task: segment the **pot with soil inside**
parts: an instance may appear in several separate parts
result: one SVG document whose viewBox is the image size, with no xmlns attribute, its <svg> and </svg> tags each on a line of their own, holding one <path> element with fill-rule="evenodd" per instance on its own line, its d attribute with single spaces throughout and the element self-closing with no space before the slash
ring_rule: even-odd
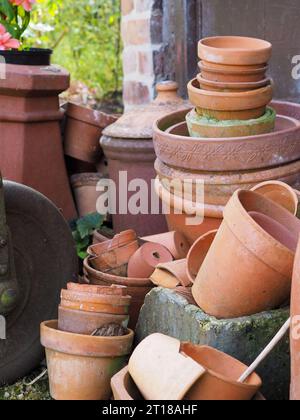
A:
<svg viewBox="0 0 300 420">
<path fill-rule="evenodd" d="M 131 352 L 134 336 L 133 331 L 129 330 L 125 330 L 125 335 L 117 336 L 106 336 L 107 332 L 103 328 L 97 333 L 103 336 L 91 336 L 69 333 L 57 330 L 57 321 L 49 321 L 41 324 L 41 342 L 46 350 L 47 363 L 51 396 L 56 400 L 109 400 L 111 396 L 111 391 L 110 382 L 112 377 L 125 366 L 127 358 Z M 112 333 L 116 333 L 116 329 L 109 328 Z M 120 334 L 120 326 L 118 326 L 118 334 Z"/>
</svg>

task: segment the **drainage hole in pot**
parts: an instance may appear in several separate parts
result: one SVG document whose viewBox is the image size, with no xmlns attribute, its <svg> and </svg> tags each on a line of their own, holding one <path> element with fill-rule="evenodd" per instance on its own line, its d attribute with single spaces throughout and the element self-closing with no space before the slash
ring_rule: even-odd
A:
<svg viewBox="0 0 300 420">
<path fill-rule="evenodd" d="M 153 255 L 154 258 L 158 260 L 160 259 L 160 254 L 158 252 L 154 252 Z"/>
</svg>

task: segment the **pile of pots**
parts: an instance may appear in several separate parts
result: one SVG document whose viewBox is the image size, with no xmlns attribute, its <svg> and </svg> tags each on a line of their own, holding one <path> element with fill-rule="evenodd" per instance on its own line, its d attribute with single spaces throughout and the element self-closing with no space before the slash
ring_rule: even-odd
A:
<svg viewBox="0 0 300 420">
<path fill-rule="evenodd" d="M 138 238 L 136 232 L 132 230 L 128 230 L 121 233 L 109 240 L 92 245 L 88 249 L 88 256 L 84 262 L 84 281 L 92 285 L 107 286 L 115 285 L 126 286 L 128 293 L 132 298 L 131 304 L 129 312 L 130 318 L 129 327 L 134 329 L 138 320 L 140 310 L 144 302 L 145 296 L 150 292 L 153 287 L 151 279 L 153 274 L 159 266 L 169 266 L 185 258 L 189 250 L 189 244 L 182 234 L 174 232 L 169 232 L 148 237 Z"/>
<path fill-rule="evenodd" d="M 154 125 L 154 144 L 157 157 L 155 167 L 157 175 L 155 190 L 169 210 L 166 215 L 169 229 L 184 233 L 191 244 L 201 236 L 211 230 L 218 229 L 222 221 L 224 208 L 232 195 L 237 189 L 250 189 L 258 183 L 274 180 L 284 182 L 297 189 L 300 183 L 300 144 L 298 140 L 300 132 L 300 105 L 273 100 L 268 108 L 267 106 L 272 97 L 272 87 L 269 81 L 262 80 L 261 83 L 267 83 L 264 88 L 250 90 L 250 95 L 261 89 L 267 89 L 268 93 L 257 109 L 249 99 L 243 101 L 247 110 L 259 109 L 261 114 L 252 116 L 252 120 L 243 120 L 241 115 L 235 115 L 236 102 L 232 109 L 219 109 L 213 95 L 221 96 L 241 95 L 245 97 L 246 91 L 236 93 L 229 91 L 224 92 L 202 89 L 197 84 L 197 80 L 189 83 L 189 92 L 196 109 L 173 113 L 159 119 Z M 230 66 L 230 72 L 235 71 L 235 75 L 247 71 L 243 66 L 259 66 L 262 60 L 266 63 L 270 56 L 271 46 L 264 41 L 252 40 L 247 48 L 249 38 L 221 37 L 200 41 L 199 48 L 200 55 L 207 68 L 209 57 L 214 71 L 220 64 L 222 69 L 218 69 L 217 74 L 227 74 L 223 67 Z M 209 132 L 194 133 L 189 123 L 191 115 L 202 112 L 207 112 L 207 109 L 221 111 L 221 113 L 197 115 L 209 126 Z M 186 222 L 187 216 L 196 209 L 204 215 L 204 223 L 190 226 Z M 260 135 L 259 125 L 252 124 L 257 117 L 263 123 L 275 117 L 276 112 L 275 126 L 265 123 L 266 132 Z M 196 188 L 199 181 L 204 183 L 204 196 L 200 201 L 196 196 Z M 190 188 L 189 193 L 181 196 L 186 183 Z M 239 130 L 245 123 L 250 130 Z M 246 43 L 242 49 L 238 46 L 237 42 Z M 203 96 L 206 103 L 199 102 L 195 102 Z M 260 60 L 255 64 L 256 56 L 259 51 Z M 202 71 L 202 77 L 209 78 L 210 76 Z M 230 102 L 226 98 L 224 106 Z M 207 53 L 211 48 L 214 54 Z M 239 100 L 237 109 L 241 109 Z M 230 112 L 227 117 L 223 112 Z M 264 78 L 262 72 L 259 77 Z M 226 45 L 225 49 L 219 46 Z M 235 120 L 225 119 L 229 117 Z"/>
<path fill-rule="evenodd" d="M 140 343 L 131 356 L 128 366 L 114 376 L 111 383 L 115 400 L 134 400 L 138 399 L 167 401 L 172 400 L 200 401 L 215 400 L 240 400 L 263 399 L 263 397 L 257 394 L 263 383 L 258 375 L 254 373 L 243 383 L 239 382 L 239 378 L 248 368 L 235 359 L 210 347 L 196 345 L 189 343 L 182 343 L 178 340 L 161 334 L 152 334 Z"/>
<path fill-rule="evenodd" d="M 97 200 L 101 194 L 96 188 L 99 181 L 108 176 L 107 169 L 107 163 L 99 143 L 103 130 L 108 126 L 117 121 L 119 115 L 111 115 L 80 105 L 73 103 L 69 103 L 65 105 L 66 111 L 66 119 L 64 131 L 64 152 L 66 156 L 68 169 L 71 176 L 71 182 L 78 211 L 80 217 L 96 212 L 96 204 Z"/>
<path fill-rule="evenodd" d="M 134 336 L 133 331 L 127 328 L 129 319 L 129 309 L 131 298 L 127 293 L 126 287 L 119 286 L 103 287 L 84 285 L 69 283 L 66 290 L 62 290 L 58 321 L 49 321 L 41 324 L 41 344 L 45 346 L 51 396 L 57 400 L 106 400 L 110 398 L 112 393 L 110 385 L 110 379 L 125 366 L 127 359 L 131 352 Z"/>
</svg>

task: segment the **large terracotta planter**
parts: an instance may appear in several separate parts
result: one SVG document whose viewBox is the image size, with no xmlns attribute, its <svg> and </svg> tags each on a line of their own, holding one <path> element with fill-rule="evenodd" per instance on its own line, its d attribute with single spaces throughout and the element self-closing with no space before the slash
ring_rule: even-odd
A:
<svg viewBox="0 0 300 420">
<path fill-rule="evenodd" d="M 73 158 L 86 162 L 95 164 L 99 162 L 103 153 L 100 147 L 99 142 L 103 129 L 115 122 L 118 118 L 118 116 L 105 114 L 105 113 L 82 106 L 70 102 L 67 107 L 64 146 L 65 154 Z"/>
<path fill-rule="evenodd" d="M 148 279 L 131 279 L 131 278 L 115 276 L 107 273 L 103 273 L 92 268 L 89 259 L 84 260 L 84 272 L 85 276 L 89 283 L 96 285 L 102 285 L 109 286 L 114 284 L 117 285 L 122 285 L 127 287 L 128 295 L 132 297 L 131 303 L 129 311 L 130 319 L 129 327 L 134 330 L 139 317 L 139 313 L 141 308 L 144 303 L 145 296 L 150 292 L 153 287 L 152 282 Z"/>
<path fill-rule="evenodd" d="M 275 126 L 276 114 L 274 110 L 268 107 L 265 114 L 259 118 L 239 121 L 235 120 L 220 121 L 201 116 L 194 110 L 187 114 L 186 119 L 189 131 L 191 137 L 221 138 L 240 137 L 252 136 L 270 133 L 274 130 Z"/>
<path fill-rule="evenodd" d="M 94 173 L 79 173 L 81 174 L 76 174 L 71 177 L 71 183 L 74 194 L 76 204 L 80 218 L 89 214 L 97 212 L 97 200 L 104 193 L 97 191 L 97 186 L 100 181 L 104 178 L 102 174 Z"/>
<path fill-rule="evenodd" d="M 236 171 L 272 167 L 278 165 L 278 153 L 280 153 L 280 165 L 300 159 L 300 144 L 298 140 L 300 132 L 300 105 L 274 101 L 270 104 L 281 117 L 277 117 L 274 133 L 242 138 L 229 138 L 219 139 L 191 138 L 188 133 L 187 125 L 184 133 L 181 129 L 173 133 L 167 132 L 170 128 L 184 122 L 188 111 L 181 111 L 167 115 L 156 122 L 154 126 L 154 144 L 157 157 L 165 163 L 171 166 L 190 170 L 215 171 Z"/>
<path fill-rule="evenodd" d="M 290 335 L 291 345 L 291 390 L 290 399 L 296 401 L 300 401 L 300 357 L 299 359 L 300 351 L 299 322 L 300 318 L 300 241 L 298 247 L 295 259 L 294 267 L 292 288 L 291 309 L 291 331 Z"/>
<path fill-rule="evenodd" d="M 286 302 L 290 295 L 292 273 L 296 247 L 300 231 L 300 221 L 282 207 L 254 192 L 238 190 L 233 196 L 224 210 L 224 220 L 200 270 L 193 288 L 193 295 L 198 305 L 207 313 L 218 318 L 233 318 L 250 315 L 277 308 Z M 254 213 L 252 218 L 250 212 Z"/>
<path fill-rule="evenodd" d="M 188 91 L 190 102 L 198 108 L 210 109 L 222 111 L 253 110 L 264 107 L 269 104 L 273 96 L 273 89 L 271 85 L 261 88 L 244 92 L 218 92 L 201 89 L 197 79 L 194 79 L 188 83 Z"/>
<path fill-rule="evenodd" d="M 1 131 L 0 142 L 1 153 L 0 158 L 0 166 L 2 174 L 5 178 L 31 187 L 45 195 L 61 209 L 66 219 L 74 219 L 77 215 L 70 188 L 64 161 L 60 124 L 64 113 L 60 110 L 58 95 L 69 87 L 69 74 L 61 68 L 18 65 L 6 64 L 6 79 L 0 79 L 0 127 Z"/>
<path fill-rule="evenodd" d="M 224 65 L 238 65 L 245 66 L 263 64 L 267 63 L 270 60 L 272 52 L 272 46 L 269 42 L 255 38 L 231 36 L 219 36 L 217 37 L 205 38 L 199 41 L 198 48 L 198 54 L 201 59 L 218 64 Z"/>
<path fill-rule="evenodd" d="M 46 349 L 46 354 L 51 396 L 56 400 L 108 400 L 111 396 L 111 391 L 110 382 L 112 377 L 125 366 L 127 358 L 131 351 L 134 335 L 130 329 L 128 335 L 120 337 L 98 337 L 73 334 L 57 330 L 57 321 L 49 321 L 41 324 L 41 343 Z"/>
<path fill-rule="evenodd" d="M 125 113 L 116 123 L 105 129 L 101 140 L 101 144 L 108 161 L 109 175 L 117 187 L 117 214 L 113 215 L 114 232 L 120 232 L 130 227 L 135 229 L 139 236 L 143 236 L 166 232 L 167 228 L 164 217 L 161 215 L 151 214 L 151 205 L 149 205 L 147 214 L 137 214 L 133 215 L 128 212 L 124 215 L 119 209 L 119 195 L 120 191 L 124 193 L 125 197 L 125 203 L 127 206 L 128 201 L 136 192 L 130 192 L 126 194 L 128 188 L 128 184 L 133 180 L 140 179 L 146 181 L 149 193 L 148 198 L 148 203 L 151 203 L 151 185 L 155 175 L 153 164 L 155 160 L 155 154 L 153 146 L 153 122 L 162 115 L 167 113 L 187 106 L 185 102 L 177 96 L 178 85 L 173 82 L 168 82 L 157 85 L 158 96 L 155 101 L 149 105 L 136 108 Z"/>
</svg>

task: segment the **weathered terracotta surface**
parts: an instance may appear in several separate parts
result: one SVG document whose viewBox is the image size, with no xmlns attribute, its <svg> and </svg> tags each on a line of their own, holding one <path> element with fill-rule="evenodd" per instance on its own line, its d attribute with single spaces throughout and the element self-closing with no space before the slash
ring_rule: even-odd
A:
<svg viewBox="0 0 300 420">
<path fill-rule="evenodd" d="M 238 65 L 245 66 L 263 64 L 267 63 L 270 60 L 272 52 L 272 44 L 266 41 L 254 38 L 231 36 L 219 36 L 215 37 L 205 38 L 199 41 L 198 48 L 198 52 L 199 58 L 206 60 L 206 61 L 224 65 Z"/>
<path fill-rule="evenodd" d="M 104 193 L 97 191 L 97 184 L 104 178 L 102 174 L 94 173 L 81 173 L 79 174 L 72 175 L 71 179 L 71 183 L 74 194 L 77 209 L 80 217 L 83 217 L 89 214 L 97 212 L 97 201 L 99 197 Z"/>
<path fill-rule="evenodd" d="M 273 133 L 244 138 L 222 139 L 214 139 L 192 138 L 188 136 L 187 126 L 184 136 L 181 130 L 178 135 L 170 134 L 164 130 L 184 121 L 188 111 L 180 111 L 166 116 L 157 121 L 154 126 L 154 144 L 157 156 L 160 160 L 169 165 L 182 168 L 206 171 L 236 171 L 271 167 L 278 165 L 278 154 L 280 158 L 280 164 L 293 162 L 300 158 L 300 144 L 298 140 L 300 131 L 300 122 L 294 118 L 300 118 L 300 106 L 296 104 L 291 104 L 275 101 L 270 104 L 283 118 L 277 118 L 275 129 Z"/>
<path fill-rule="evenodd" d="M 154 285 L 165 288 L 174 289 L 181 286 L 186 287 L 191 286 L 191 282 L 188 276 L 187 271 L 187 262 L 186 258 L 181 260 L 177 260 L 169 263 L 159 264 L 150 278 Z"/>
<path fill-rule="evenodd" d="M 193 295 L 198 305 L 208 314 L 222 319 L 233 318 L 250 315 L 277 308 L 285 302 L 289 297 L 291 289 L 291 282 L 296 246 L 300 232 L 300 221 L 285 209 L 262 196 L 253 192 L 240 190 L 235 193 L 224 210 L 224 220 L 208 253 L 206 258 L 201 267 L 193 288 Z M 248 212 L 262 213 L 273 225 L 262 223 L 258 224 Z M 276 229 L 275 225 L 280 226 L 281 230 Z M 286 232 L 290 234 L 288 238 Z"/>
<path fill-rule="evenodd" d="M 67 290 L 84 293 L 88 293 L 112 296 L 110 295 L 117 296 L 127 296 L 127 288 L 124 286 L 115 285 L 107 286 L 101 286 L 85 284 L 72 283 L 68 283 L 67 286 Z"/>
<path fill-rule="evenodd" d="M 66 171 L 63 152 L 60 124 L 63 114 L 60 109 L 58 95 L 69 87 L 69 75 L 65 70 L 52 67 L 6 65 L 6 79 L 0 79 L 0 128 L 1 132 L 0 143 L 1 152 L 0 157 L 0 165 L 3 176 L 7 179 L 30 186 L 43 194 L 55 203 L 62 211 L 66 219 L 74 219 L 77 215 Z"/>
<path fill-rule="evenodd" d="M 125 113 L 117 122 L 106 129 L 101 140 L 101 144 L 108 160 L 110 178 L 114 181 L 117 187 L 117 210 L 119 207 L 119 192 L 126 192 L 130 181 L 138 179 L 143 179 L 147 183 L 149 192 L 148 199 L 148 203 L 151 203 L 151 182 L 155 177 L 153 166 L 155 159 L 155 154 L 153 146 L 153 122 L 162 115 L 175 110 L 187 107 L 187 103 L 177 96 L 178 85 L 172 81 L 157 85 L 158 95 L 155 101 L 146 107 L 138 107 Z M 139 236 L 143 236 L 166 232 L 167 228 L 165 218 L 161 215 L 155 215 L 151 214 L 150 204 L 147 215 L 140 214 L 136 215 L 127 214 L 123 216 L 118 210 L 116 215 L 113 215 L 114 230 L 117 232 L 124 230 L 130 226 L 135 229 Z M 127 175 L 121 175 L 122 181 L 119 177 L 120 171 L 127 172 Z M 129 192 L 126 203 L 135 193 Z"/>
<path fill-rule="evenodd" d="M 168 249 L 172 255 L 175 260 L 180 260 L 186 258 L 190 247 L 189 244 L 184 236 L 178 232 L 174 231 L 157 235 L 149 236 L 141 238 L 141 240 L 148 242 L 158 243 L 162 245 Z"/>
<path fill-rule="evenodd" d="M 244 83 L 256 83 L 260 81 L 265 79 L 268 68 L 267 66 L 262 66 L 251 69 L 239 69 L 239 66 L 228 66 L 228 69 L 223 66 L 222 67 L 212 66 L 211 63 L 207 63 L 199 62 L 199 68 L 203 78 L 212 81 L 223 83 L 231 83 L 235 82 Z"/>
<path fill-rule="evenodd" d="M 246 120 L 260 118 L 266 111 L 266 106 L 253 109 L 239 110 L 223 111 L 212 109 L 207 109 L 200 107 L 196 107 L 197 113 L 201 116 L 212 119 L 229 121 L 236 120 Z"/>
<path fill-rule="evenodd" d="M 259 184 L 252 188 L 252 190 L 264 196 L 280 205 L 285 208 L 294 215 L 296 216 L 298 211 L 299 199 L 297 194 L 295 190 L 287 184 L 280 181 L 276 181 L 267 181 Z"/>
<path fill-rule="evenodd" d="M 291 388 L 290 399 L 294 401 L 300 401 L 300 343 L 299 334 L 300 300 L 300 241 L 299 243 L 294 264 L 293 278 L 292 287 L 291 310 L 291 331 L 290 335 L 291 343 Z"/>
<path fill-rule="evenodd" d="M 104 313 L 109 314 L 126 315 L 129 313 L 129 309 L 131 301 L 131 296 L 113 295 L 99 294 L 95 294 L 88 292 L 81 292 L 70 290 L 61 290 L 61 306 L 65 308 L 77 310 L 82 310 L 88 312 Z"/>
<path fill-rule="evenodd" d="M 102 134 L 103 129 L 115 122 L 118 118 L 118 116 L 110 115 L 79 105 L 70 102 L 67 107 L 64 146 L 64 150 L 66 155 L 85 162 L 98 163 L 103 153 L 99 144 L 99 140 Z"/>
<path fill-rule="evenodd" d="M 140 247 L 132 256 L 129 261 L 128 266 L 128 277 L 133 278 L 150 278 L 158 264 L 165 263 L 173 261 L 173 257 L 169 250 L 165 247 L 163 245 L 151 242 L 147 242 Z"/>
<path fill-rule="evenodd" d="M 136 324 L 138 319 L 140 310 L 144 302 L 146 294 L 150 292 L 153 287 L 152 282 L 148 279 L 135 279 L 124 277 L 120 277 L 112 275 L 107 273 L 103 273 L 92 268 L 90 264 L 89 259 L 84 260 L 84 272 L 85 276 L 89 283 L 96 285 L 102 285 L 107 286 L 115 284 L 116 285 L 122 285 L 128 287 L 128 293 L 132 298 L 130 307 L 129 311 L 130 319 L 129 328 L 135 329 Z"/>
<path fill-rule="evenodd" d="M 49 321 L 41 324 L 41 343 L 46 349 L 47 364 L 51 396 L 56 400 L 108 400 L 111 396 L 111 391 L 110 382 L 112 377 L 125 366 L 127 357 L 131 351 L 134 336 L 133 331 L 129 330 L 129 334 L 121 337 L 98 337 L 74 334 L 64 332 L 57 329 L 57 321 Z"/>
<path fill-rule="evenodd" d="M 208 80 L 203 77 L 201 73 L 197 77 L 201 89 L 204 89 L 213 91 L 217 91 L 240 92 L 245 92 L 251 90 L 260 88 L 266 86 L 271 83 L 271 79 L 267 78 L 257 82 L 219 82 Z"/>
<path fill-rule="evenodd" d="M 274 110 L 268 107 L 267 107 L 264 115 L 258 118 L 248 120 L 238 121 L 235 120 L 226 122 L 208 118 L 198 115 L 197 111 L 193 110 L 186 115 L 186 120 L 191 138 L 192 137 L 216 138 L 245 137 L 270 133 L 275 129 L 276 114 Z"/>
<path fill-rule="evenodd" d="M 69 332 L 77 334 L 90 335 L 96 330 L 104 326 L 111 324 L 118 324 L 124 327 L 128 327 L 129 319 L 129 315 L 105 314 L 107 313 L 90 312 L 79 310 L 70 309 L 60 306 L 59 307 L 58 312 L 59 316 L 58 323 L 58 329 L 62 331 Z"/>
<path fill-rule="evenodd" d="M 129 243 L 134 242 L 137 240 L 137 236 L 135 231 L 131 229 L 127 230 L 125 230 L 120 233 L 116 234 L 112 239 L 106 239 L 106 241 L 100 242 L 96 244 L 94 244 L 89 247 L 87 251 L 89 255 L 93 257 L 98 256 L 108 251 L 113 249 L 122 247 L 129 244 Z"/>
<path fill-rule="evenodd" d="M 199 381 L 205 372 L 201 365 L 196 362 L 191 358 L 180 353 L 180 341 L 176 339 L 160 334 L 152 334 L 142 341 L 134 351 L 129 361 L 129 372 L 142 395 L 147 400 L 160 400 L 164 401 L 169 400 L 182 400 L 194 384 Z"/>
<path fill-rule="evenodd" d="M 209 232 L 201 237 L 195 242 L 191 248 L 187 257 L 187 264 L 186 268 L 187 270 L 187 274 L 189 278 L 191 283 L 194 283 L 196 279 L 202 265 L 217 234 L 217 229 Z"/>
<path fill-rule="evenodd" d="M 272 99 L 273 95 L 273 89 L 271 85 L 261 88 L 244 92 L 218 92 L 201 89 L 197 79 L 194 79 L 188 83 L 188 91 L 190 102 L 195 106 L 200 108 L 224 111 L 232 111 L 250 109 L 256 109 L 268 105 Z"/>
<path fill-rule="evenodd" d="M 202 401 L 209 401 L 213 400 L 224 401 L 235 401 L 252 400 L 253 398 L 260 389 L 262 385 L 262 380 L 256 373 L 252 374 L 244 384 L 238 383 L 238 379 L 248 367 L 235 359 L 225 354 L 210 347 L 203 346 L 199 346 L 189 343 L 182 343 L 180 350 L 189 357 L 190 357 L 206 369 L 205 373 L 186 395 L 186 399 Z"/>
</svg>

